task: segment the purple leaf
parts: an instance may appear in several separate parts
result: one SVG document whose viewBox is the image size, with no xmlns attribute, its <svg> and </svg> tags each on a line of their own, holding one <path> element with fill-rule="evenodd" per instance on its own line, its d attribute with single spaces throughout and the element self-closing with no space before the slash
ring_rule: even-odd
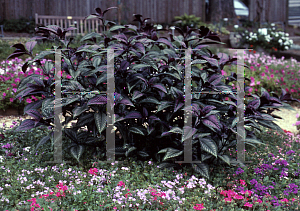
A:
<svg viewBox="0 0 300 211">
<path fill-rule="evenodd" d="M 28 42 L 25 44 L 28 51 L 28 52 L 32 52 L 32 50 L 37 43 L 37 41 L 30 41 L 32 42 Z"/>
<path fill-rule="evenodd" d="M 20 125 L 21 126 L 19 126 L 14 130 L 17 132 L 22 131 L 26 131 L 35 127 L 34 124 L 35 126 L 35 120 L 29 119 L 25 119 L 27 120 L 22 121 Z M 41 125 L 41 123 L 37 124 L 40 125 Z"/>
<path fill-rule="evenodd" d="M 39 121 L 42 117 L 42 116 L 37 110 L 31 109 L 24 112 L 26 113 L 32 117 L 33 117 L 37 120 Z"/>
<path fill-rule="evenodd" d="M 144 106 L 143 109 L 143 116 L 144 118 L 148 116 L 148 112 L 146 108 Z"/>
<path fill-rule="evenodd" d="M 215 74 L 213 75 L 212 75 L 208 81 L 210 83 L 213 85 L 216 85 L 220 83 L 222 79 L 222 76 Z"/>
<path fill-rule="evenodd" d="M 254 100 L 249 103 L 248 103 L 247 107 L 250 107 L 248 108 L 253 107 L 256 111 L 260 104 L 260 99 L 256 99 L 258 100 Z"/>
<path fill-rule="evenodd" d="M 181 102 L 179 103 L 177 102 L 179 102 L 177 99 L 174 107 L 174 112 L 176 112 L 185 104 Z"/>
<path fill-rule="evenodd" d="M 212 110 L 216 108 L 215 106 L 205 106 L 202 110 L 202 112 L 206 114 L 210 112 Z"/>
<path fill-rule="evenodd" d="M 134 107 L 133 103 L 128 99 L 122 99 L 120 102 L 121 104 L 133 106 Z"/>
<path fill-rule="evenodd" d="M 153 115 L 149 116 L 150 121 L 151 120 L 154 120 L 161 121 L 159 118 Z"/>
<path fill-rule="evenodd" d="M 138 119 L 142 118 L 142 114 L 141 116 L 140 112 L 136 111 L 132 111 L 128 113 L 125 117 L 125 119 Z"/>
<path fill-rule="evenodd" d="M 145 48 L 143 44 L 141 43 L 134 43 L 136 44 L 132 47 L 134 47 L 138 49 L 144 54 L 145 54 Z"/>
<path fill-rule="evenodd" d="M 167 93 L 167 90 L 164 85 L 159 83 L 160 84 L 155 84 L 151 86 L 155 88 L 156 88 L 164 92 L 165 93 Z"/>
<path fill-rule="evenodd" d="M 203 56 L 203 58 L 207 60 L 212 66 L 217 66 L 218 68 L 218 61 L 216 59 L 207 57 L 208 56 Z"/>
<path fill-rule="evenodd" d="M 107 98 L 103 96 L 99 95 L 101 96 L 95 96 L 97 97 L 93 98 L 88 101 L 87 105 L 102 104 L 106 104 L 107 102 Z"/>
<path fill-rule="evenodd" d="M 18 53 L 14 53 L 10 55 L 10 56 L 6 58 L 6 60 L 15 58 L 16 57 L 22 56 L 23 55 L 27 53 L 25 52 L 16 52 Z"/>
<path fill-rule="evenodd" d="M 171 42 L 165 38 L 159 38 L 156 42 L 164 43 L 165 44 L 172 48 L 174 48 Z"/>
</svg>

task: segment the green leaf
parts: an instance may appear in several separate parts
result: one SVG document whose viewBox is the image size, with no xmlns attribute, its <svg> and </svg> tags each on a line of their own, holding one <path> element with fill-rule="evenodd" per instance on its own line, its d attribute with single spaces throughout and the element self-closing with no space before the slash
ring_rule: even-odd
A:
<svg viewBox="0 0 300 211">
<path fill-rule="evenodd" d="M 152 103 L 160 105 L 161 104 L 156 98 L 152 97 L 148 97 L 148 98 L 141 100 L 140 103 Z"/>
<path fill-rule="evenodd" d="M 233 121 L 231 127 L 232 128 L 238 123 L 239 119 L 239 117 L 236 117 Z"/>
<path fill-rule="evenodd" d="M 181 156 L 179 155 L 183 154 L 183 151 L 178 150 L 173 148 L 168 148 L 168 150 L 162 161 L 164 161 L 171 158 Z"/>
<path fill-rule="evenodd" d="M 245 141 L 245 143 L 249 143 L 260 144 L 267 145 L 263 143 L 256 139 L 250 138 L 246 138 Z"/>
<path fill-rule="evenodd" d="M 145 136 L 145 135 L 142 130 L 136 127 L 131 127 L 129 130 L 130 132 L 138 134 Z"/>
<path fill-rule="evenodd" d="M 34 59 L 34 61 L 42 59 L 46 56 L 51 54 L 55 54 L 57 52 L 55 51 L 42 51 L 41 53 L 37 55 Z"/>
<path fill-rule="evenodd" d="M 50 140 L 50 132 L 49 135 L 46 136 L 41 139 L 36 147 L 35 151 L 36 150 L 37 152 L 37 150 L 40 146 L 45 144 L 46 142 Z"/>
<path fill-rule="evenodd" d="M 107 73 L 102 73 L 100 77 L 97 78 L 96 86 L 97 86 L 102 83 L 107 82 Z"/>
<path fill-rule="evenodd" d="M 149 154 L 143 151 L 139 151 L 138 154 L 143 157 L 149 157 Z"/>
<path fill-rule="evenodd" d="M 162 101 L 160 105 L 158 105 L 158 108 L 156 112 L 157 113 L 160 111 L 164 110 L 165 108 L 173 106 L 174 105 L 170 102 L 166 101 Z"/>
<path fill-rule="evenodd" d="M 219 158 L 223 161 L 229 165 L 230 165 L 231 161 L 230 163 L 230 157 L 227 155 L 218 155 L 218 159 Z"/>
<path fill-rule="evenodd" d="M 74 119 L 75 118 L 80 115 L 84 112 L 88 110 L 89 109 L 87 105 L 87 104 L 82 105 L 84 106 L 77 106 L 72 110 L 73 114 Z"/>
<path fill-rule="evenodd" d="M 132 68 L 133 70 L 140 69 L 146 67 L 151 67 L 151 65 L 147 64 L 135 64 L 137 65 L 133 65 Z"/>
<path fill-rule="evenodd" d="M 134 147 L 130 147 L 126 152 L 125 155 L 127 158 L 129 154 L 133 151 L 137 149 L 137 148 L 133 146 Z"/>
<path fill-rule="evenodd" d="M 85 41 L 94 37 L 97 38 L 98 37 L 99 38 L 103 37 L 101 35 L 95 32 L 91 32 L 91 33 L 85 35 L 85 37 L 84 35 L 80 41 L 81 42 Z"/>
<path fill-rule="evenodd" d="M 102 113 L 96 113 L 94 114 L 95 120 L 96 125 L 99 133 L 101 134 L 104 129 L 105 129 L 106 125 L 106 114 L 101 112 Z"/>
<path fill-rule="evenodd" d="M 181 128 L 177 127 L 173 127 L 170 131 L 167 132 L 169 132 L 181 134 L 183 134 L 183 130 Z"/>
<path fill-rule="evenodd" d="M 209 139 L 205 138 L 199 140 L 201 145 L 201 149 L 202 149 L 207 152 L 215 156 L 216 158 L 217 156 L 217 152 L 218 148 L 215 142 Z"/>
<path fill-rule="evenodd" d="M 109 29 L 109 31 L 114 31 L 119 29 L 123 29 L 126 28 L 126 27 L 118 25 L 116 26 L 114 26 Z"/>
<path fill-rule="evenodd" d="M 101 58 L 99 57 L 94 57 L 93 60 L 93 65 L 95 68 L 99 66 L 100 66 L 101 62 Z"/>
<path fill-rule="evenodd" d="M 186 127 L 185 125 L 183 132 L 184 133 L 182 138 L 182 142 L 183 142 L 192 137 L 197 131 L 198 130 L 189 126 Z"/>
<path fill-rule="evenodd" d="M 81 156 L 82 155 L 84 150 L 84 146 L 80 145 L 76 145 L 78 146 L 74 146 L 70 148 L 71 155 L 79 162 L 80 162 L 79 160 Z"/>
<path fill-rule="evenodd" d="M 203 163 L 195 163 L 197 164 L 192 164 L 193 169 L 202 176 L 207 178 L 208 180 L 209 178 L 209 166 L 207 164 Z"/>
</svg>

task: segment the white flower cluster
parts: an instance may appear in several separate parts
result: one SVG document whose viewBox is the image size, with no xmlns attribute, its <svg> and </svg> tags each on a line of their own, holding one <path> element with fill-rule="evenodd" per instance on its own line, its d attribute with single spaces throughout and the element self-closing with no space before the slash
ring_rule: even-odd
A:
<svg viewBox="0 0 300 211">
<path fill-rule="evenodd" d="M 258 40 L 257 33 L 250 32 L 248 37 L 247 35 L 246 38 L 246 39 L 250 41 L 254 40 Z"/>
<path fill-rule="evenodd" d="M 273 29 L 269 28 L 262 28 L 258 29 L 257 33 L 245 31 L 243 34 L 244 39 L 246 44 L 254 45 L 258 45 L 268 49 L 288 50 L 293 44 L 293 40 L 289 39 L 289 34 L 287 33 L 282 32 L 278 32 Z"/>
</svg>

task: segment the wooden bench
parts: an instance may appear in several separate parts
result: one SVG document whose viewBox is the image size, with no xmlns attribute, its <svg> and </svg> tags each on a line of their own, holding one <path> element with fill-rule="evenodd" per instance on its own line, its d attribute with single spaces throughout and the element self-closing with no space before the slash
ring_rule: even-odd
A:
<svg viewBox="0 0 300 211">
<path fill-rule="evenodd" d="M 36 12 L 35 17 L 35 21 L 36 25 L 38 25 L 43 24 L 44 26 L 51 25 L 56 25 L 60 27 L 65 29 L 72 26 L 73 27 L 78 28 L 74 30 L 67 33 L 66 32 L 66 36 L 75 35 L 84 35 L 91 32 L 101 33 L 103 25 L 102 26 L 102 21 L 96 18 L 91 19 L 83 21 L 85 17 L 75 16 L 54 16 L 38 15 Z"/>
</svg>

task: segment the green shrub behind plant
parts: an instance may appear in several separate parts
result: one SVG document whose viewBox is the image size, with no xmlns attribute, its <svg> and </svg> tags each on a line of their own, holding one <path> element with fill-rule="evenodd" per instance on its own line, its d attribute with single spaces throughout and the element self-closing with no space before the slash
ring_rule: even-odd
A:
<svg viewBox="0 0 300 211">
<path fill-rule="evenodd" d="M 24 17 L 20 17 L 19 19 L 14 19 L 4 20 L 2 24 L 4 25 L 4 31 L 11 32 L 16 32 L 21 33 L 19 32 L 26 33 L 34 33 L 35 23 L 35 21 L 33 20 L 28 19 Z"/>
</svg>

